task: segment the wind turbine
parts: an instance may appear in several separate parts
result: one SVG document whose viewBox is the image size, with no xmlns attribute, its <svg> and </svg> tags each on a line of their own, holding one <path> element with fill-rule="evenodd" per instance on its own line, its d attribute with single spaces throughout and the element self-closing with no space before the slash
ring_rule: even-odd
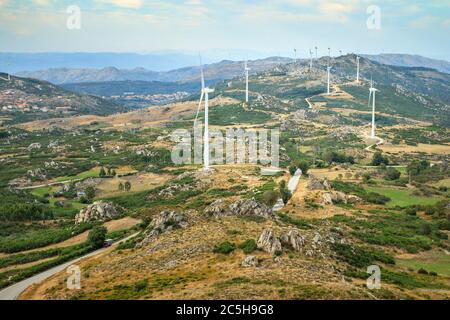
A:
<svg viewBox="0 0 450 320">
<path fill-rule="evenodd" d="M 318 58 L 318 48 L 319 47 L 315 46 L 315 54 L 317 60 Z"/>
<path fill-rule="evenodd" d="M 205 113 L 205 121 L 204 142 L 204 171 L 209 171 L 209 158 L 210 154 L 209 143 L 209 113 L 208 115 L 209 109 L 209 93 L 213 93 L 215 90 L 205 86 L 204 73 L 202 63 L 201 66 L 201 85 L 202 85 L 200 101 L 198 107 L 197 114 L 194 123 L 195 128 L 196 124 L 201 106 L 204 98 L 205 104 L 204 103 Z"/>
<path fill-rule="evenodd" d="M 358 85 L 359 85 L 360 71 L 360 57 L 358 56 L 356 57 L 357 65 L 357 78 L 356 80 Z"/>
<path fill-rule="evenodd" d="M 294 65 L 296 65 L 297 61 L 297 50 L 298 49 L 294 48 Z"/>
<path fill-rule="evenodd" d="M 331 49 L 329 47 L 328 49 L 329 53 L 327 65 L 327 95 L 330 95 L 330 73 L 331 69 L 330 62 L 330 53 Z"/>
<path fill-rule="evenodd" d="M 379 91 L 379 90 L 373 87 L 373 80 L 371 80 L 371 86 L 369 90 L 369 100 L 368 104 L 370 109 L 370 103 L 372 95 L 373 93 L 372 106 L 372 119 L 371 134 L 371 138 L 375 138 L 375 129 L 376 131 L 375 122 L 375 108 L 376 96 L 376 92 Z"/>
<path fill-rule="evenodd" d="M 249 74 L 250 68 L 248 68 L 248 65 L 246 60 L 245 62 L 245 66 L 244 71 L 245 69 L 246 85 L 246 103 L 250 102 L 249 101 Z"/>
</svg>

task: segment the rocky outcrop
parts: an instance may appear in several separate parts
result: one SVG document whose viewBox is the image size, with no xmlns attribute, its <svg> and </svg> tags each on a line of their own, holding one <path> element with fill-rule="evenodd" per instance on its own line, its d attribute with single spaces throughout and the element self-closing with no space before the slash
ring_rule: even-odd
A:
<svg viewBox="0 0 450 320">
<path fill-rule="evenodd" d="M 288 246 L 295 250 L 296 251 L 300 251 L 304 246 L 306 242 L 306 241 L 305 237 L 301 235 L 299 230 L 293 229 L 282 235 L 280 239 L 283 246 Z"/>
<path fill-rule="evenodd" d="M 42 148 L 42 145 L 39 143 L 34 143 L 30 144 L 27 148 L 27 150 L 31 152 L 33 150 L 38 150 Z"/>
<path fill-rule="evenodd" d="M 218 199 L 211 204 L 206 208 L 205 207 L 204 213 L 207 215 L 217 217 L 225 216 L 229 215 L 229 207 L 227 203 L 223 200 L 222 199 Z"/>
<path fill-rule="evenodd" d="M 140 245 L 142 246 L 146 245 L 150 243 L 160 236 L 162 233 L 170 231 L 177 228 L 184 228 L 187 226 L 187 222 L 186 218 L 184 214 L 173 211 L 164 211 L 159 214 L 159 216 L 152 220 L 147 228 L 144 233 L 144 238 Z"/>
<path fill-rule="evenodd" d="M 95 202 L 84 209 L 83 209 L 76 215 L 75 220 L 77 224 L 85 222 L 96 221 L 103 221 L 111 219 L 118 215 L 118 213 L 116 209 L 112 203 L 99 201 Z"/>
<path fill-rule="evenodd" d="M 331 186 L 327 179 L 322 180 L 315 178 L 311 178 L 308 184 L 307 188 L 310 190 L 327 190 L 331 189 Z"/>
<path fill-rule="evenodd" d="M 257 216 L 261 216 L 265 218 L 270 218 L 275 216 L 272 209 L 264 204 L 259 203 L 254 199 L 241 199 L 230 205 L 229 209 L 233 215 L 242 216 L 247 216 L 252 215 Z"/>
<path fill-rule="evenodd" d="M 27 172 L 27 176 L 30 178 L 37 180 L 43 181 L 47 179 L 47 173 L 44 169 L 40 168 L 35 168 L 37 169 L 28 170 Z"/>
<path fill-rule="evenodd" d="M 259 263 L 258 258 L 255 256 L 248 256 L 243 260 L 242 264 L 241 262 L 242 267 L 247 267 L 245 268 L 252 267 L 257 267 Z"/>
<path fill-rule="evenodd" d="M 322 199 L 321 204 L 324 205 L 329 205 L 341 203 L 347 204 L 350 203 L 357 203 L 362 201 L 362 199 L 354 195 L 348 195 L 344 193 L 336 191 L 331 191 L 333 192 L 327 192 L 322 194 Z"/>
<path fill-rule="evenodd" d="M 274 254 L 278 252 L 281 252 L 282 248 L 280 240 L 275 236 L 274 232 L 270 229 L 264 229 L 257 242 L 257 247 L 262 250 L 269 253 Z"/>
<path fill-rule="evenodd" d="M 231 216 L 260 216 L 266 218 L 275 218 L 276 216 L 271 208 L 263 204 L 258 202 L 254 199 L 240 199 L 228 206 L 226 202 L 221 199 L 217 200 L 207 207 L 204 212 L 208 215 L 216 217 Z"/>
</svg>

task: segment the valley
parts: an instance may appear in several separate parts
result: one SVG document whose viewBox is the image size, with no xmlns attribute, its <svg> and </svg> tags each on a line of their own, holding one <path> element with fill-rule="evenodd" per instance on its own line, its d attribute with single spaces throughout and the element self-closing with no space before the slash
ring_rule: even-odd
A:
<svg viewBox="0 0 450 320">
<path fill-rule="evenodd" d="M 155 106 L 123 111 L 121 101 L 109 109 L 98 103 L 112 103 L 99 97 L 74 94 L 73 98 L 83 106 L 74 113 L 61 114 L 56 109 L 41 117 L 27 110 L 2 110 L 0 115 L 5 118 L 0 131 L 0 286 L 5 288 L 29 277 L 97 250 L 93 234 L 103 231 L 103 240 L 126 241 L 76 262 L 82 275 L 81 290 L 71 290 L 66 287 L 67 273 L 61 270 L 24 290 L 18 299 L 214 299 L 424 299 L 448 299 L 450 295 L 450 277 L 447 271 L 450 227 L 449 161 L 450 157 L 449 97 L 450 75 L 435 70 L 388 66 L 361 57 L 361 82 L 354 82 L 356 55 L 344 55 L 332 59 L 331 95 L 324 94 L 327 83 L 327 58 L 316 59 L 311 70 L 308 61 L 271 63 L 249 75 L 249 103 L 245 102 L 245 79 L 231 67 L 229 77 L 217 78 L 205 68 L 206 79 L 220 79 L 205 84 L 216 89 L 209 97 L 209 124 L 212 129 L 280 129 L 280 173 L 270 176 L 262 175 L 262 163 L 234 164 L 212 163 L 210 172 L 204 172 L 201 164 L 173 165 L 171 133 L 177 129 L 192 130 L 200 98 L 200 85 L 186 84 L 171 89 L 182 92 L 189 86 L 188 95 Z M 45 83 L 55 91 L 44 94 L 22 89 L 29 103 L 41 98 L 50 106 L 63 99 L 58 87 Z M 376 137 L 370 137 L 371 110 L 367 103 L 371 78 L 377 88 Z M 366 286 L 367 268 L 375 264 L 381 268 L 381 290 L 369 290 Z M 19 84 L 45 85 L 34 80 L 15 78 L 10 85 L 0 80 L 1 91 L 15 90 Z M 299 168 L 303 173 L 293 193 L 288 190 L 287 183 Z M 99 83 L 74 85 L 99 96 Z M 279 211 L 271 210 L 280 199 L 284 205 Z M 95 106 L 85 103 L 86 96 L 96 100 Z M 10 103 L 6 92 L 0 106 Z M 200 72 L 195 68 L 191 78 L 196 80 Z M 105 83 L 105 91 L 110 92 L 111 83 Z M 205 121 L 201 111 L 198 120 Z M 244 67 L 236 62 L 235 69 Z"/>
</svg>

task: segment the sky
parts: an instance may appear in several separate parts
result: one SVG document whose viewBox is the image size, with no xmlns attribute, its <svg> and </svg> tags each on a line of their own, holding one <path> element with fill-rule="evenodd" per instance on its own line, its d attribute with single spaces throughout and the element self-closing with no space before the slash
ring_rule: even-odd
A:
<svg viewBox="0 0 450 320">
<path fill-rule="evenodd" d="M 203 52 L 227 58 L 250 58 L 273 55 L 294 56 L 294 47 L 299 57 L 307 57 L 311 48 L 318 47 L 319 55 L 326 55 L 330 46 L 333 55 L 352 52 L 373 54 L 380 53 L 401 53 L 418 54 L 434 58 L 450 60 L 450 0 L 300 0 L 89 0 L 0 0 L 0 52 L 137 52 L 141 53 L 173 51 L 187 53 Z M 70 5 L 80 8 L 80 19 L 67 11 Z M 73 28 L 73 21 L 80 21 L 79 28 Z M 67 28 L 68 18 L 72 23 L 71 28 Z"/>
</svg>

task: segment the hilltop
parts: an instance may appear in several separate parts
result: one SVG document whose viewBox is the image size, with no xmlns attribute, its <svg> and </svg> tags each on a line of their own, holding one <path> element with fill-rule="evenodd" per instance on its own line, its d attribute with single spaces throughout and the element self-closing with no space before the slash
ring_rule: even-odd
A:
<svg viewBox="0 0 450 320">
<path fill-rule="evenodd" d="M 0 80 L 0 114 L 13 122 L 20 122 L 45 118 L 79 115 L 85 114 L 104 115 L 124 111 L 124 108 L 110 101 L 95 96 L 83 94 L 79 94 L 63 89 L 48 82 L 32 79 L 11 76 L 10 81 L 4 80 Z M 4 78 L 8 77 L 4 74 L 0 74 Z"/>
</svg>

